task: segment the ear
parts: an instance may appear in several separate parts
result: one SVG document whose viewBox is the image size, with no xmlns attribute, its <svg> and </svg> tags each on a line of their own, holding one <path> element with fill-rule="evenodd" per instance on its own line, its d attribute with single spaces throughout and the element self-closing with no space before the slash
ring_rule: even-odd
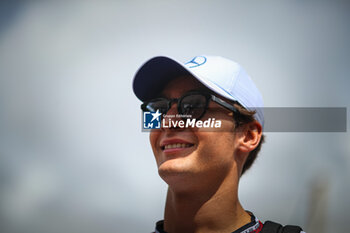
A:
<svg viewBox="0 0 350 233">
<path fill-rule="evenodd" d="M 240 131 L 239 135 L 238 146 L 238 150 L 243 153 L 248 153 L 255 149 L 258 145 L 261 139 L 262 133 L 262 127 L 259 122 L 255 121 L 254 121 L 240 127 L 238 130 Z"/>
</svg>

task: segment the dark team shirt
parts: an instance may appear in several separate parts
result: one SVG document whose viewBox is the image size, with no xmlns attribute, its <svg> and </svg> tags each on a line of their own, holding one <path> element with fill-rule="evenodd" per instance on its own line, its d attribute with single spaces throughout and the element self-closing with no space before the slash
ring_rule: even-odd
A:
<svg viewBox="0 0 350 233">
<path fill-rule="evenodd" d="M 262 222 L 251 213 L 249 213 L 251 217 L 251 222 L 245 225 L 233 232 L 231 233 L 259 233 L 261 230 L 263 226 Z M 164 231 L 164 220 L 161 220 L 156 223 L 155 233 L 166 233 L 168 232 Z"/>
</svg>

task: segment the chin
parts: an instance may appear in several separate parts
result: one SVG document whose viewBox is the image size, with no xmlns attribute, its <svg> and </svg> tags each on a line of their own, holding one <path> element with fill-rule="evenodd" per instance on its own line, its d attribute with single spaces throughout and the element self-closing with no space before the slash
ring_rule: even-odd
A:
<svg viewBox="0 0 350 233">
<path fill-rule="evenodd" d="M 186 180 L 188 181 L 189 176 L 193 175 L 194 174 L 193 167 L 189 166 L 182 161 L 175 161 L 179 159 L 171 159 L 173 160 L 168 160 L 164 162 L 159 166 L 158 171 L 158 172 L 160 176 L 164 181 L 170 185 L 170 183 L 175 182 L 179 182 L 185 179 Z"/>
<path fill-rule="evenodd" d="M 171 160 L 167 160 L 161 163 L 158 168 L 159 173 L 170 174 L 175 174 L 188 173 L 186 172 L 190 169 L 189 168 L 185 162 L 180 159 L 169 159 Z"/>
</svg>

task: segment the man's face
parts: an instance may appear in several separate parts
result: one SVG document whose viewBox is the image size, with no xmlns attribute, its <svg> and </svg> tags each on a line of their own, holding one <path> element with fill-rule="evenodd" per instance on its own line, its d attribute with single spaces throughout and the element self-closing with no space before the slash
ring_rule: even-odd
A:
<svg viewBox="0 0 350 233">
<path fill-rule="evenodd" d="M 229 111 L 210 101 L 208 109 L 205 114 L 201 119 L 203 122 L 209 118 L 214 118 L 221 121 L 221 128 L 216 130 L 213 128 L 209 130 L 204 128 L 163 128 L 160 130 L 153 130 L 150 134 L 150 141 L 157 164 L 159 174 L 165 182 L 174 187 L 181 189 L 186 189 L 198 187 L 201 185 L 208 185 L 219 182 L 230 174 L 236 174 L 237 168 L 235 161 L 235 153 L 237 146 L 236 132 L 234 133 L 235 124 L 232 116 Z M 162 95 L 167 98 L 179 98 L 190 90 L 205 89 L 204 86 L 192 77 L 180 77 L 170 82 L 163 90 Z M 166 115 L 177 115 L 177 103 L 174 103 Z M 176 118 L 171 120 L 182 120 Z"/>
</svg>

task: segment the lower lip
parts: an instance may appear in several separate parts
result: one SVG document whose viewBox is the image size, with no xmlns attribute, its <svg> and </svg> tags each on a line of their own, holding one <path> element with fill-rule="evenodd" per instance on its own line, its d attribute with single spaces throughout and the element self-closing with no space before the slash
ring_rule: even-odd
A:
<svg viewBox="0 0 350 233">
<path fill-rule="evenodd" d="M 164 149 L 163 152 L 167 154 L 170 154 L 184 151 L 193 147 L 194 146 L 189 146 L 191 147 L 180 148 L 176 148 Z"/>
</svg>

